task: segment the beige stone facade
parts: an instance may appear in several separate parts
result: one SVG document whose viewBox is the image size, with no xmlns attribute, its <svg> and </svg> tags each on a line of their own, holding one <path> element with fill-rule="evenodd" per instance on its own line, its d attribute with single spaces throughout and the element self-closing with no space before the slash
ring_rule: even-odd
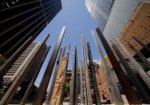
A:
<svg viewBox="0 0 150 105">
<path fill-rule="evenodd" d="M 137 8 L 132 17 L 128 22 L 127 24 L 120 35 L 117 40 L 119 40 L 133 56 L 134 55 L 136 54 L 128 47 L 127 42 L 131 43 L 137 50 L 141 50 L 143 47 L 133 39 L 133 37 L 137 37 L 139 39 L 147 45 L 148 44 L 150 44 L 150 1 L 146 1 L 148 2 L 141 2 L 141 3 Z M 120 52 L 122 52 L 124 56 L 126 56 L 122 51 Z"/>
</svg>

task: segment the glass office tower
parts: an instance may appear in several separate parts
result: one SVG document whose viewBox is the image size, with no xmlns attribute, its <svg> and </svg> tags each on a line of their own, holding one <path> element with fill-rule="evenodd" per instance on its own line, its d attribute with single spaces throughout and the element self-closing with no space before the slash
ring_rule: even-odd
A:
<svg viewBox="0 0 150 105">
<path fill-rule="evenodd" d="M 104 29 L 110 14 L 115 0 L 86 0 L 86 6 L 89 12 L 92 17 L 96 22 L 99 28 L 103 31 Z"/>
<path fill-rule="evenodd" d="M 114 37 L 118 37 L 120 35 L 128 21 L 132 20 L 131 18 L 136 9 L 142 1 L 145 1 L 143 0 L 115 0 L 114 5 L 113 7 L 110 15 L 104 30 L 103 33 L 108 42 L 111 44 L 110 40 Z"/>
<path fill-rule="evenodd" d="M 43 29 L 56 15 L 61 9 L 62 8 L 61 4 L 61 0 L 1 0 L 0 3 L 0 55 L 5 56 L 3 57 L 8 58 L 31 36 L 33 37 L 33 41 L 35 38 Z"/>
</svg>

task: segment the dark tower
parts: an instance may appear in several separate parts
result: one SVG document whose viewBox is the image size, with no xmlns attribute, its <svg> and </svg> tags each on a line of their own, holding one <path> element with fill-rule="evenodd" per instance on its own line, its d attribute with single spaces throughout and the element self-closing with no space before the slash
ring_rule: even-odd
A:
<svg viewBox="0 0 150 105">
<path fill-rule="evenodd" d="M 0 3 L 0 55 L 5 56 L 3 57 L 8 58 L 31 36 L 32 36 L 32 42 L 35 38 L 43 29 L 56 15 L 61 9 L 62 8 L 61 4 L 61 0 L 1 0 Z"/>
</svg>

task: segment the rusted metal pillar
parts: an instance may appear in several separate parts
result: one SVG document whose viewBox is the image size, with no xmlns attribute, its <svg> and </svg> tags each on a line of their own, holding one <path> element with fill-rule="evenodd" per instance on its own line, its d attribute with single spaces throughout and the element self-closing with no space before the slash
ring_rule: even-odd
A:
<svg viewBox="0 0 150 105">
<path fill-rule="evenodd" d="M 72 76 L 71 83 L 70 96 L 69 105 L 78 105 L 78 88 L 77 85 L 78 87 L 77 82 L 78 77 L 77 79 L 78 75 L 78 68 L 77 61 L 78 63 L 77 59 L 78 61 L 77 56 L 77 48 L 75 47 L 74 55 L 72 56 L 74 57 L 73 60 L 74 58 L 73 65 Z"/>
<path fill-rule="evenodd" d="M 43 77 L 37 93 L 35 99 L 33 103 L 33 105 L 42 105 L 43 101 L 43 98 L 46 92 L 46 90 L 48 86 L 50 79 L 53 69 L 56 59 L 56 58 L 58 54 L 59 48 L 60 50 L 60 46 L 62 42 L 62 41 L 65 31 L 66 28 L 64 26 L 62 29 L 56 45 L 54 49 L 50 59 L 47 67 Z"/>
<path fill-rule="evenodd" d="M 112 64 L 116 74 L 120 82 L 124 92 L 130 104 L 141 104 L 141 102 L 140 102 L 132 88 L 132 87 L 128 79 L 124 73 L 117 60 L 111 49 L 108 44 L 99 28 L 96 29 L 96 30 L 101 41 L 105 49 L 106 53 L 107 53 L 111 63 Z"/>
<path fill-rule="evenodd" d="M 144 86 L 142 84 L 138 79 L 136 76 L 136 75 L 129 65 L 128 64 L 121 53 L 120 52 L 118 48 L 117 48 L 115 44 L 112 45 L 112 46 L 121 63 L 125 69 L 125 70 L 127 73 L 127 74 L 129 77 L 131 81 L 134 85 L 137 90 L 137 91 L 140 95 L 142 99 L 142 102 L 147 103 L 147 104 L 150 103 L 150 97 Z"/>
<path fill-rule="evenodd" d="M 95 101 L 96 101 L 96 105 L 101 105 L 99 92 L 97 82 L 96 80 L 95 69 L 93 62 L 92 54 L 91 51 L 90 44 L 88 41 L 87 45 L 88 53 L 89 65 L 91 73 L 91 78 L 92 76 L 91 80 L 92 79 L 93 86 Z"/>
<path fill-rule="evenodd" d="M 30 69 L 32 68 L 31 65 L 33 65 L 35 60 L 36 60 L 37 57 L 36 54 L 39 53 L 41 46 L 39 47 L 36 49 L 34 49 L 38 51 L 34 51 L 33 54 L 29 60 L 19 73 L 18 75 L 13 82 L 5 94 L 2 98 L 0 102 L 0 105 L 7 105 L 13 97 L 17 89 L 20 85 L 24 79 Z M 45 39 L 44 41 L 46 41 L 49 36 L 49 34 Z"/>
<path fill-rule="evenodd" d="M 15 61 L 22 53 L 29 45 L 33 39 L 32 37 L 29 37 L 27 41 L 13 54 L 0 68 L 0 83 L 2 81 L 2 77 L 6 74 L 4 73 L 7 73 L 9 69 Z"/>
<path fill-rule="evenodd" d="M 39 64 L 37 70 L 36 70 L 34 75 L 33 76 L 32 80 L 31 80 L 29 85 L 20 103 L 20 105 L 25 105 L 30 94 L 32 90 L 32 88 L 37 77 L 41 69 L 42 65 L 43 64 L 48 53 L 50 49 L 50 46 L 49 46 L 46 52 L 41 61 L 42 61 L 40 65 Z"/>
<path fill-rule="evenodd" d="M 142 41 L 138 38 L 134 36 L 133 39 L 137 42 L 142 46 L 150 53 L 150 48 Z"/>
<path fill-rule="evenodd" d="M 131 48 L 133 50 L 140 59 L 142 62 L 141 62 L 143 65 L 146 71 L 150 70 L 150 64 L 142 53 L 135 48 L 132 44 L 126 41 L 130 49 Z"/>
<path fill-rule="evenodd" d="M 127 50 L 123 44 L 118 40 L 115 38 L 115 40 L 117 43 L 127 56 L 131 63 L 137 67 L 133 70 L 137 70 L 136 71 L 140 76 L 149 88 L 150 90 L 150 79 L 146 73 L 143 69 L 139 64 Z"/>
<path fill-rule="evenodd" d="M 59 54 L 58 58 L 56 62 L 57 62 L 55 68 L 56 69 L 52 72 L 54 72 L 53 75 L 52 82 L 48 92 L 48 97 L 47 95 L 46 101 L 46 103 L 45 101 L 46 105 L 48 105 L 50 101 L 50 99 L 54 85 L 55 81 L 55 77 L 58 71 L 59 63 L 62 53 L 63 48 L 61 48 Z"/>
<path fill-rule="evenodd" d="M 83 66 L 85 73 L 85 81 L 86 87 L 85 85 L 86 90 L 85 88 L 86 92 L 86 99 L 85 99 L 87 103 L 85 104 L 90 105 L 92 105 L 92 101 L 91 90 L 90 85 L 91 87 L 90 83 L 89 72 L 87 64 L 87 54 L 86 56 L 87 52 L 86 54 L 85 42 L 84 37 L 83 35 L 81 40 L 82 44 L 82 50 L 83 60 L 83 64 L 84 68 Z"/>
<path fill-rule="evenodd" d="M 102 51 L 102 49 L 99 43 L 98 42 L 98 37 L 97 37 L 95 32 L 93 30 L 92 33 L 94 40 L 96 46 L 98 51 L 101 58 L 102 65 L 106 80 L 110 91 L 111 98 L 112 98 L 111 102 L 118 105 L 122 105 L 123 103 L 123 102 L 121 98 L 121 94 L 117 84 L 116 81 L 113 81 L 113 77 L 110 71 L 111 71 L 109 67 L 107 65 L 106 61 L 104 57 L 104 55 Z"/>
</svg>

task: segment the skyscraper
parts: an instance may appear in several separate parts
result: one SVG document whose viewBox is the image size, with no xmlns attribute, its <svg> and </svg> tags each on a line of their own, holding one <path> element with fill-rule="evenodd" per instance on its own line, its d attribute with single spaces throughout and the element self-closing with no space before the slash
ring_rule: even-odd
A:
<svg viewBox="0 0 150 105">
<path fill-rule="evenodd" d="M 111 12 L 112 8 L 113 5 L 115 0 L 86 0 L 86 6 L 90 14 L 94 20 L 94 22 L 95 20 L 99 28 L 103 31 L 107 22 L 108 19 Z"/>
<path fill-rule="evenodd" d="M 103 33 L 105 37 L 109 43 L 110 44 L 111 44 L 110 40 L 114 37 L 118 37 L 120 34 L 125 33 L 123 32 L 126 25 L 128 25 L 128 22 L 132 22 L 134 21 L 133 18 L 135 13 L 136 15 L 136 12 L 143 2 L 147 3 L 149 2 L 150 4 L 149 0 L 115 0 L 114 5 L 112 9 L 111 13 L 109 17 L 109 20 L 108 20 L 104 30 Z M 148 11 L 147 13 L 144 13 L 148 15 Z M 139 14 L 139 16 L 141 15 L 143 14 Z M 134 27 L 130 27 L 130 29 L 132 28 Z M 148 19 L 147 22 L 148 24 Z M 134 28 L 133 30 L 135 30 Z"/>
<path fill-rule="evenodd" d="M 21 71 L 24 67 L 24 66 L 30 59 L 32 55 L 33 57 L 34 52 L 36 52 L 38 48 L 41 44 L 42 43 L 31 43 L 31 44 L 21 55 L 14 63 L 5 75 L 3 76 L 3 80 L 8 83 L 9 82 L 10 83 L 14 81 L 16 77 Z M 30 77 L 31 76 L 28 76 L 28 77 L 30 81 L 32 76 Z M 36 66 L 37 68 L 37 63 L 34 68 L 35 69 Z M 45 52 L 45 48 L 46 48 L 45 46 L 44 50 Z M 32 70 L 34 71 L 36 70 Z"/>
<path fill-rule="evenodd" d="M 0 2 L 0 28 L 0 55 L 4 56 L 5 58 L 9 58 L 27 39 L 31 36 L 32 36 L 32 40 L 35 39 L 35 38 L 42 30 L 56 15 L 61 9 L 62 8 L 61 4 L 61 0 L 3 0 L 1 1 Z"/>
<path fill-rule="evenodd" d="M 1 94 L 2 100 L 1 98 L 0 104 L 2 104 L 4 105 L 10 102 L 11 98 L 12 99 L 16 92 L 19 87 L 26 81 L 25 83 L 28 83 L 30 86 L 31 88 L 34 84 L 34 82 L 40 70 L 40 68 L 42 64 L 43 63 L 49 49 L 48 48 L 45 43 L 46 39 L 43 43 L 37 42 L 39 43 L 31 43 L 27 49 L 22 53 L 10 68 L 7 73 L 3 76 L 3 89 L 1 86 Z M 32 85 L 31 82 L 31 81 L 33 81 Z M 34 81 L 33 79 L 34 77 Z M 24 91 L 25 93 L 25 90 Z"/>
</svg>

